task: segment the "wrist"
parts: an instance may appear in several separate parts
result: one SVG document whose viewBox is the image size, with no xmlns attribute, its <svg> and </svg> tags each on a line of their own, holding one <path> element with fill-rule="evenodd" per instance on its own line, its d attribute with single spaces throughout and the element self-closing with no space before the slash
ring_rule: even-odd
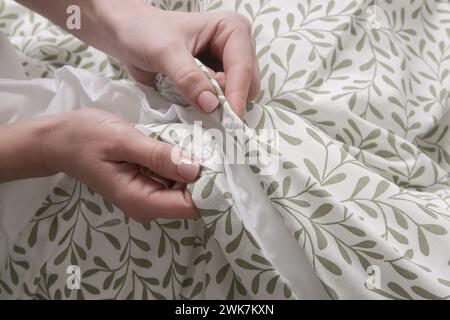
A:
<svg viewBox="0 0 450 320">
<path fill-rule="evenodd" d="M 38 142 L 40 159 L 43 169 L 51 174 L 55 174 L 63 171 L 65 143 L 64 141 L 65 133 L 64 135 L 67 119 L 67 114 L 62 114 L 48 117 L 41 120 L 40 128 L 37 135 L 39 143 Z"/>
<path fill-rule="evenodd" d="M 58 117 L 44 117 L 31 120 L 4 125 L 0 126 L 0 135 L 2 138 L 0 142 L 0 182 L 29 178 L 41 177 L 56 174 L 59 170 L 50 165 L 48 159 L 52 158 L 49 153 L 50 149 L 47 146 L 50 140 L 51 132 L 58 131 L 60 121 Z"/>
<path fill-rule="evenodd" d="M 122 61 L 124 61 L 128 54 L 125 43 L 130 36 L 129 29 L 129 25 L 135 23 L 136 20 L 144 14 L 150 14 L 158 12 L 160 10 L 140 0 L 131 0 L 127 1 L 119 0 L 111 0 L 107 1 L 93 1 L 91 17 L 95 23 L 92 30 L 101 30 L 101 36 L 104 40 L 100 43 L 98 37 L 91 42 L 96 47 Z"/>
</svg>

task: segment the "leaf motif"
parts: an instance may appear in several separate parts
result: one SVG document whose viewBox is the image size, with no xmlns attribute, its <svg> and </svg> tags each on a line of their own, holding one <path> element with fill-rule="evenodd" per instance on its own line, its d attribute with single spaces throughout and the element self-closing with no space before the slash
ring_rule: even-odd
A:
<svg viewBox="0 0 450 320">
<path fill-rule="evenodd" d="M 320 177 L 319 172 L 316 167 L 312 161 L 308 159 L 304 159 L 304 162 L 309 171 L 317 181 L 320 181 Z"/>
<path fill-rule="evenodd" d="M 202 216 L 209 217 L 210 217 L 222 214 L 223 212 L 222 210 L 210 209 L 199 209 Z"/>
<path fill-rule="evenodd" d="M 214 185 L 217 174 L 214 174 L 207 183 L 203 189 L 201 193 L 202 200 L 208 198 L 211 194 L 213 190 Z"/>
<path fill-rule="evenodd" d="M 397 154 L 394 153 L 390 151 L 385 150 L 381 150 L 376 152 L 376 155 L 383 158 L 392 158 L 397 157 Z"/>
<path fill-rule="evenodd" d="M 52 243 L 55 239 L 57 234 L 58 228 L 58 223 L 57 216 L 55 216 L 52 221 L 49 231 L 49 239 Z"/>
<path fill-rule="evenodd" d="M 41 216 L 42 214 L 46 212 L 49 207 L 50 209 L 50 205 L 46 205 L 42 207 L 37 210 L 34 216 L 37 217 Z"/>
<path fill-rule="evenodd" d="M 291 43 L 288 48 L 287 53 L 287 60 L 290 61 L 293 55 L 296 48 L 296 45 L 293 43 Z"/>
<path fill-rule="evenodd" d="M 241 242 L 243 233 L 241 232 L 238 236 L 229 243 L 226 247 L 226 252 L 229 253 L 234 252 L 239 246 Z"/>
<path fill-rule="evenodd" d="M 309 135 L 318 142 L 323 145 L 325 145 L 325 144 L 321 137 L 313 130 L 309 128 L 306 129 L 306 130 Z"/>
<path fill-rule="evenodd" d="M 283 183 L 283 197 L 286 197 L 289 192 L 289 191 L 291 184 L 291 178 L 288 176 L 284 178 Z"/>
<path fill-rule="evenodd" d="M 53 193 L 54 193 L 59 196 L 64 197 L 69 197 L 70 195 L 69 193 L 62 189 L 58 187 L 56 187 L 53 189 Z"/>
<path fill-rule="evenodd" d="M 378 213 L 371 207 L 363 203 L 359 202 L 355 202 L 360 208 L 372 218 L 374 218 L 374 219 L 378 217 Z"/>
<path fill-rule="evenodd" d="M 267 259 L 262 256 L 256 254 L 252 254 L 251 259 L 254 261 L 267 266 L 272 266 L 272 265 Z"/>
<path fill-rule="evenodd" d="M 271 278 L 267 284 L 266 289 L 269 294 L 273 294 L 275 290 L 276 285 L 280 276 L 281 275 L 277 275 L 272 278 Z"/>
<path fill-rule="evenodd" d="M 274 182 L 271 182 L 267 190 L 267 195 L 269 196 L 273 194 L 279 187 L 279 183 L 276 181 L 272 181 Z"/>
<path fill-rule="evenodd" d="M 441 225 L 433 224 L 425 224 L 420 226 L 423 228 L 434 235 L 443 235 L 447 234 L 447 230 L 443 227 Z"/>
<path fill-rule="evenodd" d="M 39 222 L 36 222 L 33 226 L 29 236 L 28 239 L 28 244 L 30 248 L 34 247 L 34 246 L 36 243 L 37 239 L 37 235 L 39 226 Z"/>
<path fill-rule="evenodd" d="M 334 207 L 334 206 L 328 203 L 324 204 L 323 204 L 317 208 L 311 216 L 311 219 L 318 219 L 328 214 Z"/>
<path fill-rule="evenodd" d="M 102 210 L 101 210 L 100 206 L 99 206 L 95 203 L 91 201 L 86 199 L 81 199 L 82 202 L 85 206 L 90 211 L 94 214 L 98 216 L 99 216 L 102 214 Z"/>
<path fill-rule="evenodd" d="M 370 180 L 368 176 L 364 176 L 359 179 L 351 196 L 349 197 L 352 198 L 353 198 L 366 187 Z"/>
<path fill-rule="evenodd" d="M 352 264 L 352 261 L 349 255 L 346 250 L 340 242 L 337 242 L 337 245 L 340 253 L 344 260 L 350 265 Z"/>
<path fill-rule="evenodd" d="M 379 182 L 376 188 L 375 195 L 374 193 L 373 199 L 374 199 L 378 197 L 384 193 L 388 188 L 389 187 L 389 183 L 387 181 L 383 180 Z"/>
<path fill-rule="evenodd" d="M 253 279 L 251 285 L 251 289 L 253 294 L 257 294 L 259 291 L 260 279 L 260 275 L 258 272 L 255 277 Z"/>
<path fill-rule="evenodd" d="M 141 258 L 137 258 L 131 257 L 131 260 L 138 266 L 142 268 L 147 269 L 151 267 L 152 265 L 152 264 L 149 260 Z"/>
<path fill-rule="evenodd" d="M 289 116 L 288 116 L 287 112 L 282 111 L 281 109 L 276 109 L 275 107 L 274 111 L 278 117 L 280 119 L 284 122 L 289 125 L 291 125 L 295 124 L 295 121 Z"/>
<path fill-rule="evenodd" d="M 216 282 L 219 284 L 221 284 L 224 280 L 230 268 L 230 265 L 227 263 L 219 270 L 216 276 Z"/>
<path fill-rule="evenodd" d="M 421 176 L 425 171 L 425 167 L 424 166 L 420 166 L 422 167 L 419 167 L 411 177 L 410 179 L 412 180 L 417 178 Z"/>
<path fill-rule="evenodd" d="M 313 228 L 315 232 L 316 235 L 318 248 L 321 250 L 323 250 L 328 246 L 328 242 L 325 237 L 323 233 L 320 229 L 320 228 L 313 224 Z"/>
<path fill-rule="evenodd" d="M 131 237 L 132 242 L 143 251 L 147 252 L 151 249 L 149 244 L 146 242 L 133 237 Z"/>
<path fill-rule="evenodd" d="M 346 175 L 344 173 L 340 173 L 328 178 L 324 183 L 323 181 L 322 186 L 330 185 L 339 183 L 346 179 Z"/>
<path fill-rule="evenodd" d="M 69 249 L 69 247 L 66 248 L 55 258 L 54 263 L 55 265 L 59 265 L 66 259 Z"/>
<path fill-rule="evenodd" d="M 71 219 L 78 208 L 78 206 L 79 202 L 77 200 L 70 208 L 70 209 L 65 212 L 62 216 L 63 220 L 68 221 Z"/>
<path fill-rule="evenodd" d="M 346 68 L 352 65 L 354 63 L 351 60 L 347 59 L 345 60 L 344 60 L 332 69 L 334 70 L 332 71 L 335 71 Z"/>
<path fill-rule="evenodd" d="M 274 73 L 272 73 L 269 78 L 269 88 L 270 96 L 273 97 L 275 93 L 276 74 Z"/>
<path fill-rule="evenodd" d="M 297 206 L 304 208 L 309 207 L 311 206 L 309 202 L 302 200 L 290 198 L 287 199 L 287 200 L 292 203 L 296 205 Z"/>
<path fill-rule="evenodd" d="M 426 256 L 428 256 L 430 252 L 429 245 L 425 235 L 422 229 L 423 228 L 418 228 L 418 233 L 419 247 L 421 252 Z"/>
<path fill-rule="evenodd" d="M 291 145 L 300 145 L 302 142 L 302 140 L 298 138 L 288 135 L 280 131 L 279 133 L 282 138 Z"/>
<path fill-rule="evenodd" d="M 396 208 L 393 209 L 394 215 L 394 216 L 398 225 L 404 229 L 408 229 L 408 223 L 404 216 L 402 212 Z"/>
<path fill-rule="evenodd" d="M 396 283 L 392 282 L 389 282 L 388 285 L 389 288 L 396 293 L 402 297 L 406 299 L 412 300 L 412 298 L 401 286 Z"/>
<path fill-rule="evenodd" d="M 164 233 L 161 233 L 161 235 L 158 248 L 158 257 L 160 258 L 164 255 L 166 248 L 166 243 Z"/>
<path fill-rule="evenodd" d="M 342 275 L 342 271 L 335 263 L 328 259 L 322 256 L 318 255 L 316 255 L 316 256 L 319 261 L 327 270 L 335 275 L 340 276 Z"/>
<path fill-rule="evenodd" d="M 318 190 L 312 190 L 307 193 L 309 193 L 317 197 L 330 197 L 331 195 L 328 191 L 321 189 L 323 190 L 316 189 Z"/>
<path fill-rule="evenodd" d="M 290 161 L 286 161 L 284 162 L 283 163 L 283 169 L 289 170 L 290 169 L 295 169 L 299 167 L 294 163 Z"/>
<path fill-rule="evenodd" d="M 294 14 L 290 13 L 288 13 L 287 18 L 286 18 L 289 29 L 290 30 L 292 30 L 293 27 L 295 22 L 295 18 Z"/>
<path fill-rule="evenodd" d="M 394 263 L 391 264 L 395 271 L 405 278 L 409 280 L 413 280 L 417 279 L 418 276 L 414 273 Z"/>
<path fill-rule="evenodd" d="M 350 226 L 345 224 L 341 224 L 342 227 L 346 229 L 346 230 L 359 237 L 365 237 L 366 235 L 366 234 L 363 230 L 356 227 Z"/>
<path fill-rule="evenodd" d="M 281 62 L 281 58 L 277 55 L 273 53 L 271 55 L 272 60 L 276 63 L 274 64 L 276 64 L 281 68 L 284 70 L 286 70 L 286 68 L 282 61 Z"/>
<path fill-rule="evenodd" d="M 236 264 L 242 268 L 248 270 L 260 270 L 262 269 L 240 258 L 239 258 L 237 259 L 236 260 Z"/>
<path fill-rule="evenodd" d="M 93 262 L 98 266 L 104 269 L 109 270 L 109 268 L 105 261 L 101 258 L 101 257 L 98 256 L 94 257 Z"/>
<path fill-rule="evenodd" d="M 116 237 L 112 235 L 107 233 L 103 233 L 103 234 L 106 238 L 112 245 L 115 249 L 119 250 L 121 247 L 120 243 Z"/>
<path fill-rule="evenodd" d="M 322 281 L 321 282 L 327 293 L 330 298 L 334 300 L 339 300 L 339 297 L 335 290 L 326 284 Z"/>
<path fill-rule="evenodd" d="M 408 244 L 409 242 L 408 237 L 407 239 L 404 235 L 392 228 L 388 228 L 388 230 L 397 241 L 403 244 Z"/>
<path fill-rule="evenodd" d="M 108 220 L 98 226 L 97 227 L 97 228 L 112 227 L 119 225 L 121 222 L 121 220 L 119 219 L 112 219 Z"/>
<path fill-rule="evenodd" d="M 411 289 L 418 295 L 423 298 L 431 300 L 442 300 L 442 298 L 441 297 L 436 295 L 421 287 L 417 286 L 412 286 Z"/>
</svg>

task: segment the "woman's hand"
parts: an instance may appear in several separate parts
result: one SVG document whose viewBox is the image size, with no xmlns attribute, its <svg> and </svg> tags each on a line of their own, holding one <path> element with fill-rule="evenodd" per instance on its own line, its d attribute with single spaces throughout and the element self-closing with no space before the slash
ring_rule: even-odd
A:
<svg viewBox="0 0 450 320">
<path fill-rule="evenodd" d="M 94 109 L 83 109 L 56 116 L 59 123 L 46 133 L 42 146 L 43 164 L 45 165 L 47 174 L 56 173 L 62 171 L 78 179 L 100 194 L 131 217 L 140 222 L 144 222 L 157 218 L 181 218 L 185 219 L 198 217 L 198 212 L 186 188 L 178 189 L 169 189 L 166 185 L 166 179 L 182 183 L 189 183 L 196 179 L 200 171 L 200 165 L 196 163 L 189 154 L 181 153 L 174 147 L 146 136 L 124 120 L 110 113 Z M 149 176 L 157 176 L 159 181 L 155 180 Z"/>
<path fill-rule="evenodd" d="M 94 0 L 55 0 L 50 7 L 47 0 L 16 0 L 47 17 L 60 26 L 66 29 L 67 9 L 68 5 L 78 5 L 81 10 L 81 30 L 67 30 L 85 42 L 117 58 L 127 65 L 131 74 L 139 81 L 145 84 L 151 84 L 155 73 L 160 72 L 166 74 L 189 102 L 200 110 L 207 113 L 211 112 L 218 106 L 219 102 L 212 87 L 205 76 L 195 64 L 194 57 L 198 57 L 217 73 L 216 77 L 220 85 L 225 88 L 225 94 L 236 113 L 242 117 L 245 111 L 246 101 L 255 99 L 258 94 L 260 86 L 259 69 L 255 51 L 255 42 L 252 36 L 250 22 L 243 16 L 233 12 L 214 12 L 194 13 L 176 12 L 160 10 L 139 0 L 110 0 L 106 1 Z"/>
<path fill-rule="evenodd" d="M 250 22 L 244 17 L 236 13 L 226 12 L 184 13 L 158 10 L 145 4 L 141 10 L 131 13 L 118 24 L 119 45 L 121 49 L 119 56 L 137 81 L 149 84 L 153 78 L 152 73 L 161 72 L 167 75 L 187 100 L 202 111 L 208 113 L 216 109 L 219 103 L 208 80 L 195 64 L 194 57 L 198 56 L 216 72 L 223 68 L 224 72 L 217 73 L 216 78 L 225 89 L 225 94 L 236 113 L 242 117 L 245 111 L 246 102 L 255 98 L 259 92 L 259 70 L 255 50 L 255 42 L 252 36 Z"/>
</svg>

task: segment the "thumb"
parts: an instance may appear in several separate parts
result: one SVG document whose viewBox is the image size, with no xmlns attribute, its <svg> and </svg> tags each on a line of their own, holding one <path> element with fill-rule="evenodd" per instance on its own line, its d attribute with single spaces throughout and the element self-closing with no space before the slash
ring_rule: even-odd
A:
<svg viewBox="0 0 450 320">
<path fill-rule="evenodd" d="M 212 113 L 219 105 L 219 100 L 208 78 L 204 73 L 197 65 L 193 56 L 188 50 L 184 49 L 181 51 L 171 50 L 171 52 L 165 56 L 165 60 L 162 67 L 164 72 L 174 84 L 175 86 L 186 99 L 193 105 L 201 111 L 205 113 Z"/>
<path fill-rule="evenodd" d="M 127 162 L 134 163 L 148 169 L 159 176 L 176 182 L 187 183 L 191 182 L 197 178 L 200 173 L 201 167 L 198 161 L 190 154 L 173 145 L 150 138 L 144 134 L 136 130 L 134 137 L 129 136 L 126 142 L 122 144 L 123 148 L 123 156 Z"/>
<path fill-rule="evenodd" d="M 136 81 L 147 86 L 152 87 L 154 83 L 154 79 L 156 75 L 156 73 L 148 72 L 141 69 L 131 64 L 126 64 L 127 69 L 129 73 L 134 79 Z"/>
</svg>

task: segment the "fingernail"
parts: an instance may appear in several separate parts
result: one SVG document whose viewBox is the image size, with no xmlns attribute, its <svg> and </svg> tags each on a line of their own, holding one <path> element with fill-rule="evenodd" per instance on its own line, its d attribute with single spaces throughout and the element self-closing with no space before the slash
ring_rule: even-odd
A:
<svg viewBox="0 0 450 320">
<path fill-rule="evenodd" d="M 198 102 L 203 111 L 210 113 L 214 111 L 219 105 L 219 100 L 216 95 L 209 91 L 203 91 L 198 98 Z"/>
<path fill-rule="evenodd" d="M 189 181 L 191 181 L 197 178 L 200 172 L 200 165 L 195 163 L 194 160 L 186 158 L 182 158 L 177 165 L 177 172 L 180 176 Z"/>
</svg>

